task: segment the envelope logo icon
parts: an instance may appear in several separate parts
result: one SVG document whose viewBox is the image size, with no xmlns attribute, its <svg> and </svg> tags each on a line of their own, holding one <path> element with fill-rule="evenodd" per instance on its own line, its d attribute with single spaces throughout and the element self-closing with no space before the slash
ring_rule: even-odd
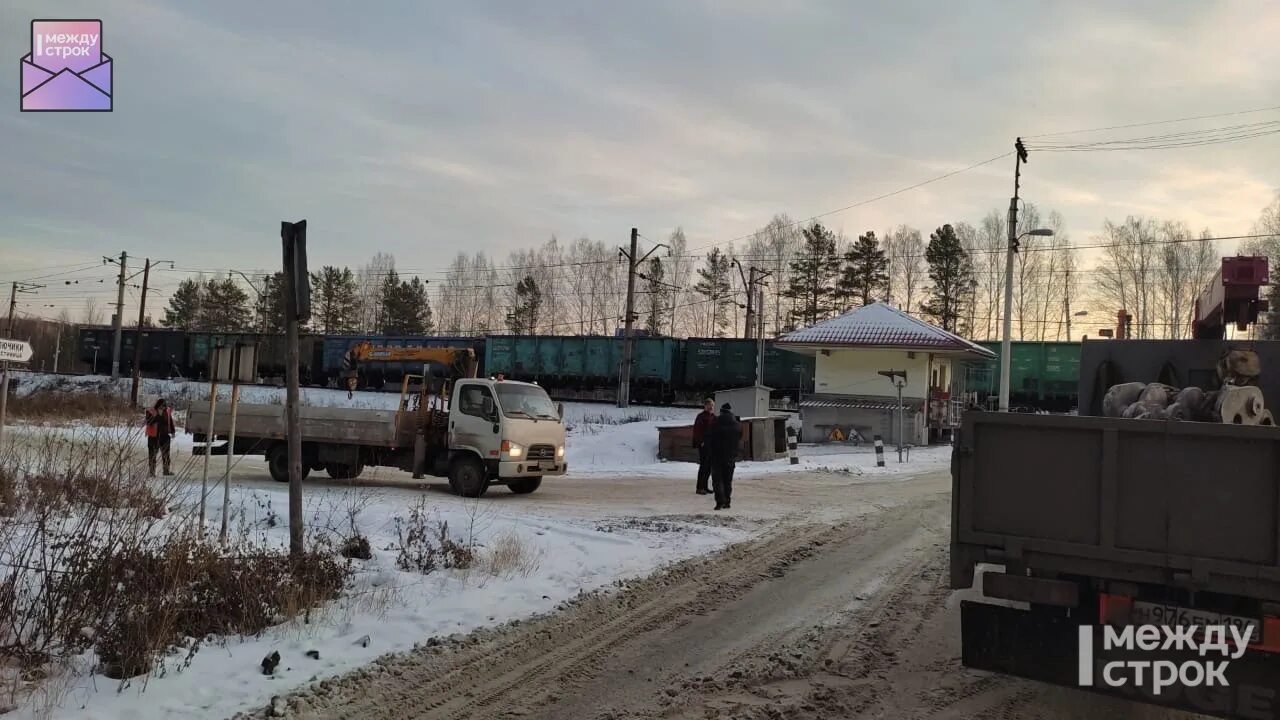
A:
<svg viewBox="0 0 1280 720">
<path fill-rule="evenodd" d="M 32 20 L 31 25 L 31 52 L 21 60 L 21 110 L 25 112 L 74 111 L 110 112 L 112 108 L 112 59 L 102 51 L 102 20 Z"/>
</svg>

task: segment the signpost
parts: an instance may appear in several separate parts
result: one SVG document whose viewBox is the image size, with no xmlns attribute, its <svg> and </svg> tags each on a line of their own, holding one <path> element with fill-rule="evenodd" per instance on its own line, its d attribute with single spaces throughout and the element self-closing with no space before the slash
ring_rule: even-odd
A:
<svg viewBox="0 0 1280 720">
<path fill-rule="evenodd" d="M 13 362 L 24 363 L 30 360 L 33 354 L 33 350 L 30 344 L 24 341 L 5 339 L 0 339 L 0 448 L 3 447 L 9 385 L 9 372 L 8 363 Z"/>
</svg>

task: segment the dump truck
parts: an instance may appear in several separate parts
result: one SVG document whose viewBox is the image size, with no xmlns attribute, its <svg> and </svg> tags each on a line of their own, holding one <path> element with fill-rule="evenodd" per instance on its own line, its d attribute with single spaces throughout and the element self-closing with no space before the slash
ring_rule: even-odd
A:
<svg viewBox="0 0 1280 720">
<path fill-rule="evenodd" d="M 980 599 L 960 601 L 963 665 L 1224 718 L 1280 719 L 1280 429 L 1270 424 L 1245 422 L 1240 413 L 1217 413 L 1217 422 L 1180 420 L 1198 413 L 1143 412 L 1109 418 L 1125 384 L 1164 391 L 1182 387 L 1233 398 L 1247 389 L 1255 402 L 1280 400 L 1280 342 L 1226 339 L 1229 325 L 1245 331 L 1267 307 L 1260 290 L 1270 282 L 1265 257 L 1226 258 L 1195 304 L 1191 340 L 1085 342 L 1079 368 L 1081 415 L 1021 415 L 967 412 L 952 454 L 951 588 L 979 590 Z M 1249 358 L 1249 372 L 1239 372 L 1232 359 Z"/>
<path fill-rule="evenodd" d="M 505 485 L 517 495 L 536 492 L 544 477 L 564 475 L 568 470 L 562 405 L 555 404 L 537 384 L 472 377 L 448 378 L 436 383 L 425 369 L 423 375 L 409 374 L 403 378 L 398 409 L 300 406 L 303 475 L 322 469 L 335 479 L 355 479 L 369 466 L 391 467 L 412 473 L 414 478 L 447 477 L 452 491 L 467 497 L 481 497 L 491 485 Z M 198 444 L 196 453 L 263 455 L 273 480 L 288 482 L 288 447 L 284 405 L 240 403 L 236 409 L 234 442 L 221 442 L 231 435 L 232 403 L 219 401 L 210 424 L 211 405 L 208 401 L 192 403 L 186 428 Z"/>
<path fill-rule="evenodd" d="M 951 587 L 980 589 L 982 599 L 961 601 L 962 656 L 965 666 L 1100 692 L 1220 717 L 1280 718 L 1280 431 L 1273 427 L 1157 420 L 971 412 L 966 414 L 953 454 Z M 1224 673 L 1225 686 L 1206 686 L 1203 678 L 1175 678 L 1173 683 L 1156 689 L 1150 671 L 1145 686 L 1112 667 L 1112 676 L 1103 677 L 1109 662 L 1167 662 L 1180 669 L 1187 661 L 1224 660 L 1180 645 L 1154 653 L 1118 647 L 1107 653 L 1105 632 L 1157 625 L 1161 634 L 1196 627 L 1202 644 L 1210 627 L 1249 629 L 1251 641 L 1241 657 L 1230 659 Z"/>
</svg>

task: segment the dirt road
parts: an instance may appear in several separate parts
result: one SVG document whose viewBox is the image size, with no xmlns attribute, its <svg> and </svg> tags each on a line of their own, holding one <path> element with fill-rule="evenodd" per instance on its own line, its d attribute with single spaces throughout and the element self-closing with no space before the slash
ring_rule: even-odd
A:
<svg viewBox="0 0 1280 720">
<path fill-rule="evenodd" d="M 457 642 L 432 643 L 404 656 L 389 657 L 347 676 L 322 683 L 288 700 L 289 716 L 312 718 L 737 718 L 1084 718 L 1157 718 L 1166 713 L 1105 698 L 964 670 L 959 663 L 958 596 L 946 588 L 949 477 L 939 472 L 905 482 L 865 484 L 849 488 L 851 505 L 864 508 L 838 523 L 781 524 L 764 538 L 732 547 L 712 557 L 692 560 L 610 592 L 584 596 L 555 615 L 476 634 Z"/>
</svg>

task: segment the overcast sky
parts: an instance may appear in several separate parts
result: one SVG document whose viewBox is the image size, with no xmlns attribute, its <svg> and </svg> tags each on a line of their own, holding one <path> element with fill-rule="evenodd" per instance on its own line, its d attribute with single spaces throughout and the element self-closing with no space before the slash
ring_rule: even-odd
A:
<svg viewBox="0 0 1280 720">
<path fill-rule="evenodd" d="M 0 134 L 0 284 L 123 250 L 193 268 L 270 268 L 279 264 L 279 221 L 307 218 L 311 264 L 361 265 L 374 251 L 394 252 L 398 265 L 435 278 L 459 250 L 504 254 L 558 236 L 624 242 L 632 226 L 654 240 L 683 225 L 692 247 L 743 236 L 783 211 L 798 219 L 842 207 L 1009 151 L 1014 137 L 1280 105 L 1280 2 L 1247 2 L 793 2 L 789 0 L 646 0 L 642 2 L 215 2 L 7 0 L 0 10 L 0 46 L 13 71 L 0 74 Z M 1108 219 L 1140 214 L 1180 220 L 1224 236 L 1245 233 L 1280 188 L 1280 134 L 1233 144 L 1185 150 L 1033 154 L 1024 174 L 1023 198 L 1063 213 L 1072 239 L 1083 244 Z M 101 18 L 104 50 L 114 58 L 114 113 L 19 113 L 17 63 L 29 51 L 31 18 Z M 851 235 L 904 223 L 926 230 L 1006 207 L 1013 183 L 1011 157 L 923 188 L 831 216 L 824 222 Z M 1079 137 L 1116 138 L 1279 119 L 1275 111 Z M 63 288 L 27 310 L 47 315 L 83 301 Z M 70 276 L 93 282 L 111 272 L 97 268 Z"/>
</svg>

